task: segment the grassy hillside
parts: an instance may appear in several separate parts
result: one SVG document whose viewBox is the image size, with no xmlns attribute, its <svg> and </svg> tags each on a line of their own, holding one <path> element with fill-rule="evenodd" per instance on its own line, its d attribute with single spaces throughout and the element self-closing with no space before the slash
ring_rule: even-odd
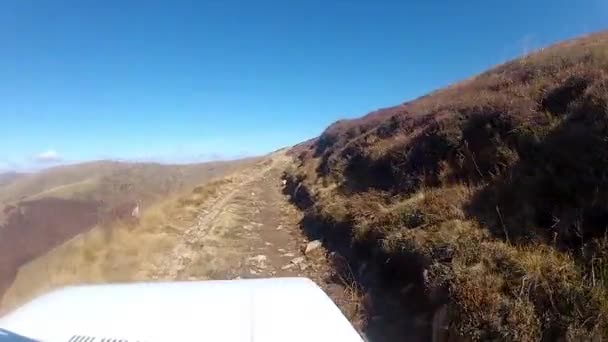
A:
<svg viewBox="0 0 608 342">
<path fill-rule="evenodd" d="M 8 289 L 0 302 L 0 313 L 10 310 L 37 296 L 59 287 L 77 284 L 119 282 L 153 280 L 164 280 L 158 271 L 162 269 L 162 263 L 172 255 L 172 250 L 177 243 L 196 222 L 197 214 L 232 183 L 232 177 L 227 177 L 208 181 L 188 192 L 167 197 L 143 210 L 140 219 L 135 222 L 115 222 L 99 225 L 60 244 L 38 257 L 24 264 L 20 269 L 12 285 Z"/>
<path fill-rule="evenodd" d="M 146 163 L 97 162 L 59 167 L 14 178 L 0 187 L 0 297 L 10 285 L 20 267 L 80 234 L 101 226 L 113 226 L 118 220 L 133 224 L 138 220 L 132 216 L 134 208 L 139 205 L 141 211 L 154 206 L 170 197 L 189 191 L 196 186 L 239 169 L 254 162 L 256 158 L 229 162 L 216 162 L 188 165 L 165 165 Z"/>
<path fill-rule="evenodd" d="M 518 340 L 522 341 L 566 339 L 577 340 L 608 334 L 608 33 L 600 33 L 558 44 L 499 66 L 472 78 L 407 103 L 368 114 L 360 119 L 335 122 L 317 139 L 294 150 L 301 165 L 287 174 L 294 200 L 307 211 L 304 227 L 326 238 L 330 246 L 346 255 L 354 266 L 363 266 L 358 277 L 376 302 L 370 310 L 370 316 L 383 314 L 381 305 L 391 305 L 396 331 L 399 327 L 399 315 L 424 315 L 434 330 L 441 321 L 449 325 L 448 333 L 452 338 Z"/>
</svg>

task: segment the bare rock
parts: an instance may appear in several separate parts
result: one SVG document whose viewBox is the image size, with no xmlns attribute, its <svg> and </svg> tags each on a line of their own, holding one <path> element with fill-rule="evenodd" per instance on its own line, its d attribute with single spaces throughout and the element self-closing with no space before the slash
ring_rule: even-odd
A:
<svg viewBox="0 0 608 342">
<path fill-rule="evenodd" d="M 266 265 L 267 257 L 264 255 L 257 255 L 257 256 L 249 258 L 248 259 L 249 263 L 254 264 L 257 268 L 262 269 L 264 269 L 268 266 Z"/>
<path fill-rule="evenodd" d="M 308 254 L 322 246 L 322 244 L 321 240 L 315 240 L 310 242 L 306 245 L 306 246 L 304 250 L 304 254 Z"/>
<path fill-rule="evenodd" d="M 304 262 L 305 261 L 305 257 L 297 257 L 291 260 L 291 264 L 298 265 Z"/>
<path fill-rule="evenodd" d="M 138 203 L 133 209 L 131 215 L 133 218 L 138 219 L 140 218 L 140 208 Z"/>
<path fill-rule="evenodd" d="M 264 255 L 259 255 L 252 257 L 248 258 L 248 261 L 252 262 L 261 263 L 265 262 L 267 259 L 268 258 Z"/>
</svg>

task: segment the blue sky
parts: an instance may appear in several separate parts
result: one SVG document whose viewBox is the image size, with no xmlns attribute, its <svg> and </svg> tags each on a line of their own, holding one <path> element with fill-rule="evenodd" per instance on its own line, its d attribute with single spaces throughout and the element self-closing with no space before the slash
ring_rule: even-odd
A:
<svg viewBox="0 0 608 342">
<path fill-rule="evenodd" d="M 605 28 L 608 17 L 608 3 L 602 0 L 502 1 L 293 0 L 257 1 L 94 1 L 8 0 L 0 2 L 0 137 L 0 169 L 33 169 L 61 162 L 73 162 L 104 158 L 182 162 L 260 154 L 316 136 L 329 124 L 337 119 L 359 116 L 377 108 L 397 104 L 472 75 L 525 52 L 556 41 Z"/>
</svg>

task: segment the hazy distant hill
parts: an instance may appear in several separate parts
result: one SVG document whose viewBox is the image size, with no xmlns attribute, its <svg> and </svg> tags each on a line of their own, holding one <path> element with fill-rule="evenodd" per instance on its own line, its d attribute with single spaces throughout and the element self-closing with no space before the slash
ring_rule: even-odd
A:
<svg viewBox="0 0 608 342">
<path fill-rule="evenodd" d="M 127 163 L 111 161 L 98 161 L 86 163 L 56 167 L 30 174 L 8 173 L 0 175 L 0 203 L 4 204 L 46 197 L 56 197 L 74 199 L 97 200 L 136 200 L 145 201 L 163 194 L 195 185 L 201 180 L 218 175 L 239 165 L 242 161 L 232 162 L 215 162 L 186 165 L 169 165 L 153 163 Z"/>
<path fill-rule="evenodd" d="M 6 172 L 4 173 L 0 173 L 0 189 L 4 186 L 12 182 L 21 177 L 27 175 L 23 173 L 11 172 Z"/>
</svg>

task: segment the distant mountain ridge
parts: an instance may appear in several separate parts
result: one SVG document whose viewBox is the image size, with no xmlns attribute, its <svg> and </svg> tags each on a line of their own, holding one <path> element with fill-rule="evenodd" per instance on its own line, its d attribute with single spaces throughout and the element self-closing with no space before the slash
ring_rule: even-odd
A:
<svg viewBox="0 0 608 342">
<path fill-rule="evenodd" d="M 58 166 L 31 173 L 18 173 L 12 172 L 3 174 L 0 178 L 0 186 L 2 186 L 0 193 L 0 203 L 8 203 L 34 197 L 42 193 L 52 191 L 57 188 L 86 183 L 91 187 L 95 182 L 98 187 L 105 183 L 117 182 L 126 184 L 144 182 L 147 187 L 154 187 L 152 193 L 162 192 L 164 186 L 164 191 L 195 184 L 200 179 L 213 175 L 216 170 L 223 170 L 225 165 L 232 165 L 226 161 L 193 164 L 177 165 L 154 163 L 139 163 L 112 161 L 94 161 L 84 163 Z M 86 193 L 93 194 L 95 198 L 104 199 L 102 195 L 88 189 Z M 83 193 L 72 193 L 68 192 L 68 196 L 87 196 Z"/>
<path fill-rule="evenodd" d="M 0 188 L 22 177 L 28 175 L 24 173 L 15 172 L 11 171 L 10 172 L 6 172 L 0 173 Z"/>
</svg>

